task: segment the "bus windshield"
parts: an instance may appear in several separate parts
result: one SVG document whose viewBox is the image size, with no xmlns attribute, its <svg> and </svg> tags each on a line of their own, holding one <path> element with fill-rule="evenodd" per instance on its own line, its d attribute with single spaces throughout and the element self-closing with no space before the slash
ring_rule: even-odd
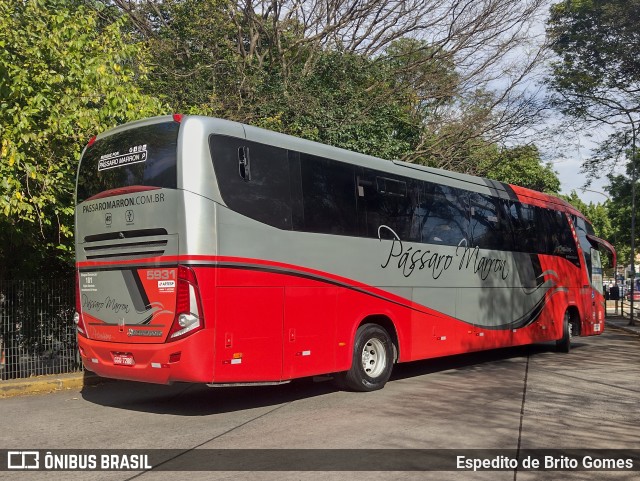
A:
<svg viewBox="0 0 640 481">
<path fill-rule="evenodd" d="M 98 140 L 87 148 L 79 168 L 77 187 L 77 204 L 108 190 L 136 186 L 176 188 L 177 182 L 177 143 L 179 122 L 163 122 L 115 133 Z"/>
</svg>

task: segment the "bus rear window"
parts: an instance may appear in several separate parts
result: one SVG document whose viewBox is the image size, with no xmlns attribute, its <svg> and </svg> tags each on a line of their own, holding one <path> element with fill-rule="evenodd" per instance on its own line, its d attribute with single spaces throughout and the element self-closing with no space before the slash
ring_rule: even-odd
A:
<svg viewBox="0 0 640 481">
<path fill-rule="evenodd" d="M 171 188 L 177 188 L 177 142 L 179 122 L 165 122 L 122 131 L 98 140 L 86 150 L 80 164 L 77 187 L 77 202 L 79 203 L 103 192 L 115 189 L 136 186 Z"/>
</svg>

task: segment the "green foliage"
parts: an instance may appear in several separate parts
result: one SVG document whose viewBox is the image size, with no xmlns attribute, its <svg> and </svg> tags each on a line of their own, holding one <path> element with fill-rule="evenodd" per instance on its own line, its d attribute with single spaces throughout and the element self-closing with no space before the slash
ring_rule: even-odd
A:
<svg viewBox="0 0 640 481">
<path fill-rule="evenodd" d="M 559 59 L 552 64 L 552 74 L 548 83 L 556 93 L 555 104 L 561 111 L 575 118 L 597 125 L 607 124 L 613 132 L 597 151 L 595 156 L 585 162 L 583 169 L 592 177 L 598 177 L 605 168 L 612 169 L 618 161 L 624 158 L 623 152 L 632 139 L 631 130 L 640 128 L 640 58 L 637 53 L 640 42 L 638 27 L 640 20 L 640 0 L 565 0 L 552 7 L 547 30 L 552 47 Z"/>
<path fill-rule="evenodd" d="M 487 159 L 497 148 L 485 135 L 502 115 L 492 113 L 498 101 L 494 93 L 464 86 L 454 63 L 455 56 L 440 47 L 412 38 L 398 38 L 373 57 L 342 49 L 339 42 L 315 42 L 309 29 L 291 17 L 270 10 L 258 12 L 249 4 L 242 6 L 227 0 L 165 0 L 132 5 L 137 34 L 149 44 L 154 69 L 144 86 L 147 93 L 160 95 L 174 111 L 218 116 L 385 158 L 396 159 L 473 174 L 484 175 Z M 541 180 L 538 184 L 549 190 L 558 190 Z"/>
<path fill-rule="evenodd" d="M 312 46 L 305 42 L 294 22 L 278 26 L 277 37 L 270 23 L 251 24 L 253 18 L 234 11 L 230 3 L 224 0 L 171 0 L 158 4 L 164 22 L 152 22 L 154 33 L 146 36 L 155 69 L 144 86 L 147 92 L 159 94 L 171 107 L 173 111 L 218 116 L 247 123 L 348 149 L 389 158 L 398 158 L 407 154 L 416 144 L 421 127 L 421 119 L 416 113 L 417 99 L 408 77 L 399 75 L 401 51 L 411 48 L 406 42 L 399 42 L 387 57 L 374 60 L 360 55 Z M 422 81 L 435 75 L 428 67 L 423 67 Z M 156 11 L 152 9 L 144 12 L 147 18 L 153 19 Z"/>
<path fill-rule="evenodd" d="M 490 164 L 483 175 L 489 178 L 551 194 L 557 194 L 560 189 L 560 181 L 551 164 L 542 164 L 539 151 L 535 145 L 528 145 L 502 149 L 486 159 Z"/>
<path fill-rule="evenodd" d="M 638 36 L 637 31 L 640 20 L 640 0 L 602 0 L 578 1 L 566 0 L 552 7 L 548 28 L 549 35 L 553 40 L 553 49 L 560 58 L 554 65 L 552 85 L 558 89 L 578 96 L 575 101 L 566 105 L 570 112 L 581 115 L 589 108 L 590 97 L 598 95 L 605 90 L 618 89 L 625 91 L 640 81 L 640 62 L 635 49 L 638 45 Z"/>
<path fill-rule="evenodd" d="M 607 204 L 614 237 L 616 241 L 616 247 L 621 264 L 630 262 L 631 256 L 630 242 L 631 238 L 632 196 L 632 184 L 630 175 L 610 175 L 607 188 L 611 198 L 611 202 Z M 636 219 L 635 237 L 636 254 L 640 243 L 639 217 Z M 636 211 L 638 204 L 638 194 L 640 194 L 640 188 L 636 184 Z"/>
<path fill-rule="evenodd" d="M 458 84 L 460 80 L 451 56 L 423 41 L 403 37 L 388 45 L 386 49 L 374 58 L 342 50 L 337 45 L 321 46 L 304 37 L 302 27 L 293 20 L 283 21 L 257 16 L 251 9 L 240 10 L 235 3 L 224 0 L 170 0 L 138 7 L 137 14 L 147 19 L 148 28 L 139 28 L 139 35 L 147 40 L 151 53 L 154 70 L 145 87 L 147 92 L 159 94 L 175 111 L 218 116 L 385 158 L 397 159 L 476 174 L 486 152 L 492 150 L 492 144 L 481 137 L 496 98 L 486 92 L 478 92 L 461 99 Z M 446 107 L 460 113 L 454 121 L 445 111 Z"/>
<path fill-rule="evenodd" d="M 301 72 L 290 81 L 285 94 L 283 85 L 274 81 L 270 85 L 271 92 L 264 92 L 261 97 L 268 100 L 256 106 L 257 123 L 264 127 L 351 150 L 390 159 L 399 158 L 414 147 L 420 132 L 420 118 L 414 114 L 410 100 L 411 91 L 397 81 L 392 70 L 382 61 L 374 61 L 358 55 L 333 51 L 316 52 L 314 61 L 305 74 Z"/>
<path fill-rule="evenodd" d="M 233 47 L 232 41 L 235 31 L 225 12 L 230 3 L 226 0 L 166 0 L 161 3 L 141 5 L 141 12 L 148 20 L 152 31 L 140 36 L 149 49 L 150 55 L 146 62 L 152 67 L 147 77 L 139 82 L 143 90 L 166 101 L 174 112 L 218 116 L 225 116 L 226 111 L 233 110 L 237 103 L 240 90 L 236 87 L 243 76 L 242 60 Z"/>
<path fill-rule="evenodd" d="M 401 38 L 392 43 L 385 51 L 384 59 L 388 69 L 392 72 L 398 83 L 411 91 L 413 96 L 411 100 L 415 105 L 416 110 L 424 117 L 432 116 L 436 108 L 443 105 L 449 105 L 454 102 L 460 80 L 451 58 L 438 58 L 438 50 L 425 42 L 409 38 Z"/>
<path fill-rule="evenodd" d="M 25 264 L 53 266 L 70 265 L 72 257 L 73 187 L 80 151 L 91 135 L 123 122 L 160 113 L 163 109 L 156 99 L 142 94 L 135 84 L 146 75 L 143 47 L 121 33 L 122 20 L 100 26 L 98 12 L 87 7 L 84 2 L 57 0 L 3 0 L 0 4 L 0 133 L 1 138 L 0 189 L 0 230 L 4 241 L 0 246 L 0 275 L 12 271 L 20 272 Z"/>
<path fill-rule="evenodd" d="M 570 195 L 561 196 L 568 202 L 585 215 L 586 218 L 592 223 L 595 232 L 597 236 L 614 243 L 616 236 L 613 228 L 611 215 L 613 203 L 608 201 L 603 204 L 590 202 L 588 205 L 580 198 L 575 190 Z"/>
</svg>

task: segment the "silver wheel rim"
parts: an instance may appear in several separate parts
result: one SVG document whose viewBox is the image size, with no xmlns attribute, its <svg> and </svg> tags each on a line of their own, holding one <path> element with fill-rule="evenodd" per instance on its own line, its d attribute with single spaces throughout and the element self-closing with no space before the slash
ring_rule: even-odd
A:
<svg viewBox="0 0 640 481">
<path fill-rule="evenodd" d="M 365 373 L 371 378 L 375 378 L 381 375 L 385 369 L 387 362 L 387 354 L 383 342 L 376 338 L 371 338 L 365 344 L 362 353 L 362 366 Z"/>
<path fill-rule="evenodd" d="M 568 326 L 568 335 L 569 339 L 572 339 L 573 335 L 573 325 L 570 321 L 569 323 Z"/>
<path fill-rule="evenodd" d="M 565 319 L 567 323 L 567 329 L 568 337 L 570 340 L 573 336 L 573 325 L 570 319 L 570 318 L 568 311 L 565 315 Z"/>
</svg>

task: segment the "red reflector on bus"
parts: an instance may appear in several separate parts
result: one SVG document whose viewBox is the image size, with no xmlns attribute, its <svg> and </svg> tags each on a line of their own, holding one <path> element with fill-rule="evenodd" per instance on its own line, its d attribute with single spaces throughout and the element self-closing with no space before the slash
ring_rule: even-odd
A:
<svg viewBox="0 0 640 481">
<path fill-rule="evenodd" d="M 181 122 L 183 118 L 183 114 L 173 114 L 173 119 L 175 122 L 179 123 Z"/>
<path fill-rule="evenodd" d="M 90 147 L 95 143 L 97 136 L 95 135 L 91 137 L 87 145 L 87 147 Z"/>
</svg>

